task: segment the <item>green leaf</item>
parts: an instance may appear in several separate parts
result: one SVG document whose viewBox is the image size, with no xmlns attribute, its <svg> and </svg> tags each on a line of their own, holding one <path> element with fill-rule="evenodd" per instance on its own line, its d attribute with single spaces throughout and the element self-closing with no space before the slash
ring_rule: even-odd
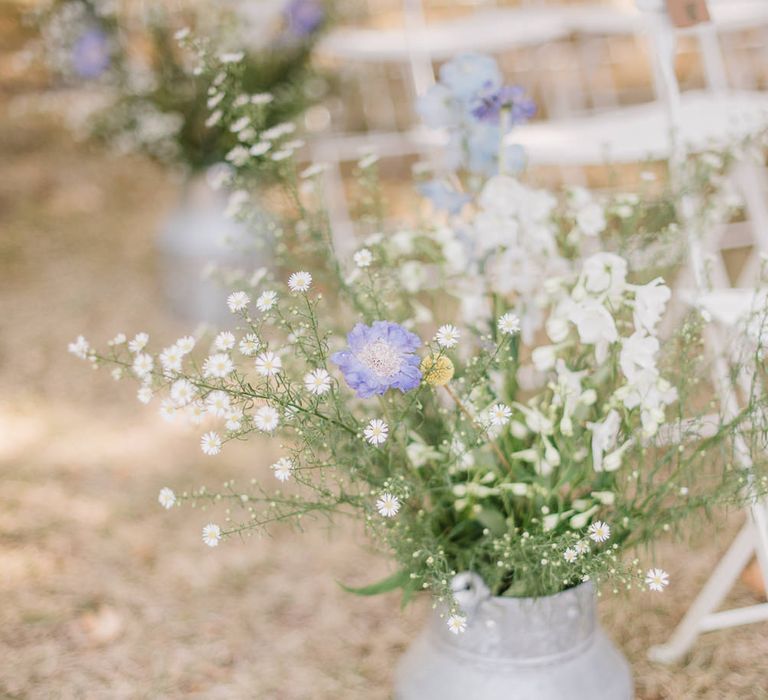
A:
<svg viewBox="0 0 768 700">
<path fill-rule="evenodd" d="M 475 516 L 477 520 L 495 536 L 499 536 L 503 534 L 507 531 L 507 526 L 505 518 L 498 510 L 491 508 L 483 507 L 481 511 Z"/>
<path fill-rule="evenodd" d="M 366 596 L 372 596 L 392 591 L 398 588 L 404 587 L 410 580 L 409 574 L 406 570 L 402 570 L 376 583 L 359 588 L 355 588 L 347 586 L 341 582 L 337 582 L 344 590 L 355 595 Z"/>
</svg>

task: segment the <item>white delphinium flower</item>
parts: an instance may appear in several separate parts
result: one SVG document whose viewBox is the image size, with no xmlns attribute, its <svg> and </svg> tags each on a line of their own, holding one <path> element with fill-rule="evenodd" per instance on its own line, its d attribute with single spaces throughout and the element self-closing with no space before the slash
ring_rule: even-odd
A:
<svg viewBox="0 0 768 700">
<path fill-rule="evenodd" d="M 257 298 L 256 305 L 257 309 L 262 312 L 266 312 L 273 308 L 277 300 L 277 294 L 273 291 L 269 290 L 264 292 Z"/>
<path fill-rule="evenodd" d="M 176 406 L 185 406 L 195 399 L 196 395 L 196 387 L 188 380 L 183 378 L 174 382 L 171 387 L 170 394 L 171 399 Z"/>
<path fill-rule="evenodd" d="M 207 408 L 203 402 L 197 399 L 185 407 L 185 411 L 187 418 L 192 425 L 201 425 L 207 414 Z"/>
<path fill-rule="evenodd" d="M 219 332 L 214 341 L 214 347 L 221 352 L 225 352 L 233 348 L 234 348 L 236 340 L 234 334 L 227 331 Z"/>
<path fill-rule="evenodd" d="M 446 624 L 450 632 L 457 635 L 464 632 L 466 630 L 467 620 L 465 616 L 457 614 L 452 614 L 448 619 Z"/>
<path fill-rule="evenodd" d="M 230 396 L 225 392 L 217 390 L 218 391 L 213 391 L 206 397 L 205 401 L 208 413 L 216 417 L 226 417 L 230 408 Z"/>
<path fill-rule="evenodd" d="M 138 353 L 135 358 L 132 367 L 134 374 L 139 377 L 143 378 L 150 374 L 154 367 L 154 361 L 150 354 Z"/>
<path fill-rule="evenodd" d="M 364 436 L 367 442 L 373 445 L 379 445 L 384 443 L 388 436 L 388 426 L 386 422 L 380 419 L 372 419 L 368 424 L 364 430 Z"/>
<path fill-rule="evenodd" d="M 250 147 L 249 151 L 252 156 L 257 157 L 263 156 L 265 154 L 270 150 L 272 144 L 267 141 L 260 141 Z"/>
<path fill-rule="evenodd" d="M 137 393 L 137 397 L 140 402 L 144 404 L 148 404 L 151 400 L 153 396 L 153 392 L 150 386 L 146 385 L 139 388 Z"/>
<path fill-rule="evenodd" d="M 383 492 L 376 502 L 376 507 L 380 515 L 389 518 L 394 517 L 399 512 L 400 506 L 400 501 L 396 496 L 388 492 Z"/>
<path fill-rule="evenodd" d="M 577 560 L 579 553 L 575 548 L 569 547 L 564 552 L 563 556 L 566 562 L 571 563 L 575 562 Z"/>
<path fill-rule="evenodd" d="M 68 344 L 68 351 L 77 357 L 84 360 L 87 359 L 90 348 L 89 344 L 85 338 L 81 335 L 73 342 Z"/>
<path fill-rule="evenodd" d="M 279 425 L 279 414 L 277 410 L 271 406 L 265 405 L 257 409 L 253 417 L 254 424 L 258 430 L 269 433 L 273 432 Z"/>
<path fill-rule="evenodd" d="M 218 353 L 207 357 L 203 364 L 203 375 L 207 377 L 224 378 L 230 374 L 234 369 L 233 363 L 229 355 L 225 353 Z"/>
<path fill-rule="evenodd" d="M 221 450 L 222 441 L 218 433 L 211 431 L 204 434 L 201 439 L 201 448 L 204 454 L 211 456 L 219 454 Z"/>
<path fill-rule="evenodd" d="M 455 326 L 451 324 L 446 324 L 439 328 L 435 336 L 435 340 L 440 347 L 445 348 L 451 348 L 457 345 L 461 335 L 460 330 Z"/>
<path fill-rule="evenodd" d="M 127 336 L 123 333 L 119 333 L 111 339 L 108 343 L 109 346 L 115 346 L 125 344 L 127 340 Z"/>
<path fill-rule="evenodd" d="M 370 266 L 373 261 L 373 254 L 369 249 L 365 248 L 356 252 L 353 256 L 353 260 L 355 264 L 358 268 L 366 268 Z"/>
<path fill-rule="evenodd" d="M 331 379 L 329 373 L 324 369 L 315 369 L 304 376 L 304 384 L 307 391 L 315 395 L 322 395 L 329 391 L 331 386 Z"/>
<path fill-rule="evenodd" d="M 267 377 L 275 376 L 281 371 L 282 365 L 281 358 L 271 351 L 266 351 L 258 356 L 255 361 L 255 367 L 258 374 Z"/>
<path fill-rule="evenodd" d="M 160 490 L 158 497 L 158 501 L 163 508 L 167 509 L 171 509 L 176 502 L 176 498 L 175 494 L 172 489 L 165 487 Z"/>
<path fill-rule="evenodd" d="M 241 340 L 238 347 L 241 353 L 246 356 L 252 356 L 261 348 L 261 342 L 256 334 L 249 333 Z"/>
<path fill-rule="evenodd" d="M 284 482 L 289 481 L 294 469 L 294 465 L 291 459 L 284 456 L 271 466 L 274 475 L 279 481 Z"/>
<path fill-rule="evenodd" d="M 213 523 L 209 523 L 203 528 L 202 533 L 203 542 L 210 547 L 216 547 L 221 539 L 221 530 L 219 526 Z"/>
<path fill-rule="evenodd" d="M 592 299 L 586 299 L 581 302 L 573 305 L 569 311 L 569 319 L 576 327 L 582 343 L 595 346 L 595 355 L 598 362 L 603 362 L 607 356 L 608 346 L 618 340 L 618 334 L 613 316 L 600 302 Z"/>
<path fill-rule="evenodd" d="M 298 271 L 290 275 L 288 282 L 289 289 L 294 292 L 304 292 L 308 291 L 312 282 L 312 276 L 310 273 L 303 271 Z"/>
<path fill-rule="evenodd" d="M 603 455 L 615 447 L 621 422 L 620 414 L 615 409 L 611 409 L 602 422 L 587 422 L 587 428 L 592 431 L 592 437 L 591 444 L 593 460 L 593 467 L 596 472 L 606 471 L 603 462 Z"/>
<path fill-rule="evenodd" d="M 243 291 L 237 291 L 230 294 L 227 299 L 227 305 L 232 313 L 236 313 L 246 308 L 251 300 L 247 293 Z"/>
<path fill-rule="evenodd" d="M 596 521 L 589 526 L 588 531 L 589 538 L 594 541 L 600 543 L 607 541 L 610 537 L 610 529 L 609 525 L 602 521 Z"/>
<path fill-rule="evenodd" d="M 662 278 L 657 278 L 645 285 L 634 287 L 635 294 L 634 321 L 636 329 L 643 329 L 650 334 L 655 333 L 655 328 L 664 312 L 667 303 L 671 297 L 671 290 L 664 282 Z"/>
<path fill-rule="evenodd" d="M 591 202 L 580 208 L 576 215 L 576 223 L 580 230 L 586 235 L 594 238 L 606 228 L 606 221 L 602 205 L 595 202 Z"/>
<path fill-rule="evenodd" d="M 504 404 L 499 403 L 492 406 L 488 411 L 488 419 L 491 425 L 495 427 L 501 427 L 507 424 L 511 418 L 512 412 L 510 408 Z"/>
<path fill-rule="evenodd" d="M 159 357 L 160 363 L 165 373 L 167 374 L 181 371 L 184 354 L 179 349 L 175 344 L 162 351 Z"/>
<path fill-rule="evenodd" d="M 135 335 L 133 339 L 128 343 L 129 350 L 133 353 L 138 353 L 142 351 L 147 344 L 149 339 L 149 335 L 143 332 Z"/>
<path fill-rule="evenodd" d="M 658 592 L 662 592 L 669 582 L 668 574 L 663 570 L 654 568 L 648 570 L 646 574 L 645 582 L 649 589 Z"/>
<path fill-rule="evenodd" d="M 520 332 L 520 319 L 513 313 L 507 312 L 498 319 L 497 326 L 500 333 L 504 335 L 514 335 Z"/>
<path fill-rule="evenodd" d="M 176 341 L 175 345 L 181 353 L 185 355 L 190 353 L 194 349 L 196 341 L 192 336 L 184 336 Z"/>
<path fill-rule="evenodd" d="M 629 337 L 622 340 L 622 348 L 620 354 L 620 366 L 626 378 L 631 381 L 644 370 L 655 369 L 656 365 L 656 356 L 660 348 L 659 340 L 655 337 L 645 335 L 643 331 L 637 331 Z"/>
<path fill-rule="evenodd" d="M 611 253 L 597 253 L 586 259 L 582 268 L 581 279 L 584 289 L 587 293 L 597 296 L 607 295 L 610 299 L 618 299 L 624 291 L 628 266 L 626 261 L 619 256 Z"/>
</svg>

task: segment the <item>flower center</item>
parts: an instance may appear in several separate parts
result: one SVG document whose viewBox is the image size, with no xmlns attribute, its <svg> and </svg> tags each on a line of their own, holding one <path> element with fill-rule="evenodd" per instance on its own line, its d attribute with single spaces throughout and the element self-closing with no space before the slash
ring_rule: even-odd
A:
<svg viewBox="0 0 768 700">
<path fill-rule="evenodd" d="M 402 363 L 399 351 L 384 341 L 380 340 L 376 340 L 365 346 L 357 355 L 359 360 L 371 371 L 379 377 L 384 378 L 388 378 L 394 375 L 400 370 Z"/>
</svg>

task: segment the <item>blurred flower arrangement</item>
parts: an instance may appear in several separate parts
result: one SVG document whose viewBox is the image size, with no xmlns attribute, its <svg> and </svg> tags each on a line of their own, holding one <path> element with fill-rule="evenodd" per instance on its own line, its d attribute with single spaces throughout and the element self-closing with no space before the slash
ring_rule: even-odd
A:
<svg viewBox="0 0 768 700">
<path fill-rule="evenodd" d="M 298 115 L 323 88 L 310 67 L 311 49 L 328 22 L 329 13 L 322 0 L 292 0 L 264 3 L 255 9 L 243 2 L 210 3 L 203 0 L 190 0 L 171 11 L 163 7 L 135 8 L 107 0 L 55 0 L 34 15 L 41 32 L 38 50 L 52 74 L 65 83 L 100 87 L 103 100 L 80 120 L 79 131 L 107 142 L 120 152 L 140 151 L 160 160 L 196 170 L 220 161 L 224 154 L 238 143 L 238 134 L 218 127 L 212 106 L 223 98 L 215 86 L 224 77 L 206 74 L 199 57 L 211 45 L 219 46 L 222 59 L 238 72 L 245 88 L 263 100 L 263 122 L 273 125 Z M 193 33 L 209 38 L 205 42 L 193 39 Z"/>
<path fill-rule="evenodd" d="M 384 220 L 380 195 L 364 199 L 360 222 L 377 228 L 349 258 L 336 254 L 322 195 L 322 164 L 299 165 L 292 122 L 271 126 L 259 117 L 262 105 L 243 89 L 239 74 L 229 70 L 215 83 L 222 123 L 254 132 L 227 157 L 235 214 L 249 218 L 248 179 L 262 167 L 274 167 L 281 186 L 274 206 L 284 274 L 259 271 L 226 298 L 238 328 L 209 337 L 185 337 L 157 352 L 150 352 L 148 335 L 116 336 L 102 352 L 80 337 L 69 350 L 96 366 L 110 366 L 115 379 L 134 376 L 142 403 L 157 401 L 165 419 L 188 421 L 197 428 L 202 452 L 213 457 L 231 441 L 279 434 L 282 455 L 271 467 L 274 484 L 228 482 L 223 490 L 160 491 L 160 505 L 169 509 L 183 503 L 226 507 L 223 519 L 203 527 L 203 541 L 211 547 L 230 537 L 251 535 L 274 523 L 353 513 L 398 564 L 394 576 L 356 592 L 370 594 L 401 588 L 406 599 L 423 588 L 445 606 L 449 629 L 461 633 L 466 620 L 453 598 L 451 579 L 463 570 L 479 573 L 495 596 L 545 596 L 593 579 L 620 588 L 664 589 L 669 577 L 660 567 L 621 555 L 671 529 L 693 511 L 745 500 L 746 474 L 732 467 L 735 435 L 754 448 L 753 487 L 766 492 L 763 417 L 765 397 L 756 391 L 738 417 L 724 420 L 705 392 L 704 314 L 689 312 L 676 335 L 661 342 L 657 329 L 673 294 L 665 282 L 606 248 L 626 245 L 626 223 L 649 234 L 675 231 L 674 199 L 656 205 L 639 196 L 619 195 L 606 202 L 579 188 L 564 194 L 534 189 L 508 174 L 498 147 L 492 168 L 463 207 L 403 230 Z M 442 70 L 441 81 L 458 95 L 500 89 L 489 60 L 462 57 Z M 708 157 L 691 165 L 691 186 L 708 193 L 721 179 L 728 159 Z M 366 156 L 357 166 L 367 192 L 378 193 L 376 158 Z M 474 111 L 516 110 L 494 92 Z M 206 54 L 207 72 L 220 76 L 223 57 Z M 706 215 L 729 208 L 713 194 Z M 764 369 L 759 362 L 750 374 L 758 384 Z M 497 130 L 497 147 L 507 130 Z"/>
</svg>

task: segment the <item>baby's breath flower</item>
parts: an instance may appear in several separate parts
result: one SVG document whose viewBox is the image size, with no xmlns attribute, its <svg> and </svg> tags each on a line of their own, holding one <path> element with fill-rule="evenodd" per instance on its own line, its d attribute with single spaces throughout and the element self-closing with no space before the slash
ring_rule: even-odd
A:
<svg viewBox="0 0 768 700">
<path fill-rule="evenodd" d="M 232 313 L 236 313 L 246 308 L 251 300 L 247 293 L 243 291 L 237 291 L 230 294 L 227 299 L 227 303 L 229 308 Z"/>
<path fill-rule="evenodd" d="M 273 291 L 269 290 L 264 292 L 257 298 L 256 305 L 257 309 L 262 312 L 266 312 L 273 308 L 277 301 L 277 294 Z"/>
<path fill-rule="evenodd" d="M 647 570 L 645 581 L 651 591 L 662 592 L 669 582 L 669 575 L 663 570 L 655 568 Z"/>
<path fill-rule="evenodd" d="M 445 348 L 451 348 L 456 346 L 461 336 L 460 330 L 455 325 L 447 324 L 440 327 L 436 333 L 435 340 L 440 347 Z"/>
<path fill-rule="evenodd" d="M 165 487 L 160 490 L 158 497 L 158 501 L 163 508 L 167 509 L 171 509 L 176 502 L 176 497 L 172 489 Z"/>
<path fill-rule="evenodd" d="M 288 481 L 293 473 L 294 467 L 292 460 L 286 457 L 282 457 L 275 463 L 271 467 L 272 470 L 275 476 L 279 481 L 284 482 Z"/>
<path fill-rule="evenodd" d="M 363 269 L 368 267 L 372 264 L 373 260 L 373 255 L 369 249 L 365 248 L 356 252 L 353 257 L 354 262 L 356 266 Z"/>
<path fill-rule="evenodd" d="M 331 388 L 331 379 L 329 373 L 324 369 L 315 369 L 304 376 L 304 384 L 307 391 L 316 395 L 321 395 L 326 393 Z"/>
<path fill-rule="evenodd" d="M 265 405 L 257 409 L 253 417 L 254 424 L 258 430 L 269 433 L 273 432 L 279 425 L 279 414 L 277 410 L 271 406 Z"/>
<path fill-rule="evenodd" d="M 271 351 L 266 351 L 258 356 L 255 361 L 255 367 L 257 372 L 261 375 L 266 377 L 275 376 L 281 371 L 282 365 L 281 358 Z"/>
<path fill-rule="evenodd" d="M 380 445 L 384 443 L 388 436 L 388 426 L 386 422 L 380 419 L 372 419 L 368 424 L 364 430 L 364 436 L 367 442 L 373 445 Z"/>
<path fill-rule="evenodd" d="M 465 616 L 457 614 L 453 614 L 447 618 L 447 624 L 448 628 L 452 633 L 457 635 L 464 632 L 466 629 L 467 621 Z"/>
<path fill-rule="evenodd" d="M 68 351 L 77 357 L 84 360 L 87 358 L 90 348 L 88 341 L 80 334 L 74 343 L 69 343 L 68 347 Z"/>
<path fill-rule="evenodd" d="M 312 282 L 312 276 L 310 273 L 303 271 L 299 271 L 290 275 L 288 282 L 288 285 L 291 291 L 296 292 L 304 292 L 308 291 Z"/>
<path fill-rule="evenodd" d="M 507 312 L 498 319 L 498 328 L 499 332 L 505 335 L 514 335 L 520 332 L 520 320 L 517 315 L 510 312 Z"/>
<path fill-rule="evenodd" d="M 108 346 L 115 346 L 124 344 L 127 340 L 125 333 L 118 333 L 113 339 L 108 342 Z"/>
<path fill-rule="evenodd" d="M 204 454 L 211 456 L 216 455 L 221 451 L 221 438 L 218 433 L 211 431 L 204 434 L 201 439 L 201 448 Z"/>
<path fill-rule="evenodd" d="M 420 365 L 420 368 L 425 382 L 431 386 L 445 386 L 453 378 L 455 369 L 451 360 L 446 355 L 439 355 L 437 356 L 429 355 L 424 357 Z"/>
<path fill-rule="evenodd" d="M 594 541 L 600 543 L 607 541 L 610 537 L 610 529 L 609 525 L 602 521 L 596 521 L 589 526 L 588 531 L 589 537 Z"/>
<path fill-rule="evenodd" d="M 203 542 L 210 547 L 214 547 L 218 545 L 221 539 L 221 528 L 216 524 L 210 523 L 203 527 L 202 534 Z"/>
<path fill-rule="evenodd" d="M 388 492 L 383 492 L 376 502 L 376 507 L 380 515 L 389 518 L 394 517 L 399 512 L 400 506 L 400 501 L 396 496 Z"/>
</svg>

